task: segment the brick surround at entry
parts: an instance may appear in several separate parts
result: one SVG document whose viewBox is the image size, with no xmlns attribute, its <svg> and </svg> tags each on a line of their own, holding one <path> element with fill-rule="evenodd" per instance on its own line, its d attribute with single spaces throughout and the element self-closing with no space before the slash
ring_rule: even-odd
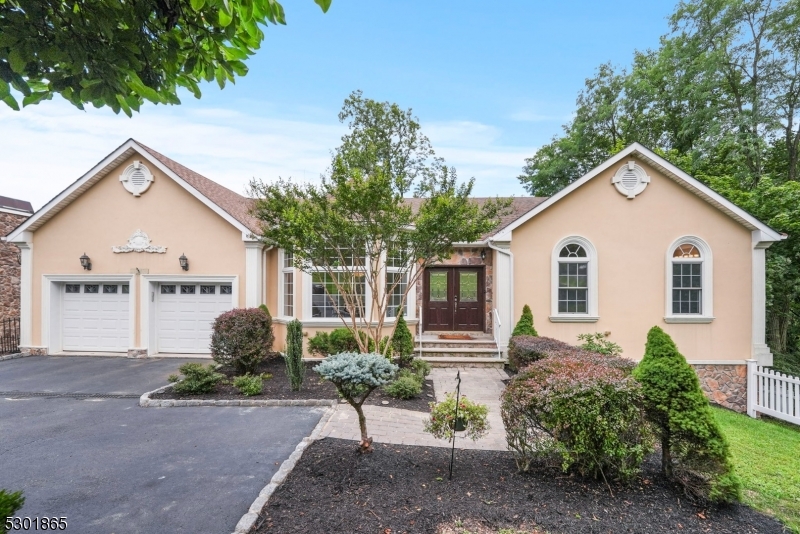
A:
<svg viewBox="0 0 800 534">
<path fill-rule="evenodd" d="M 0 240 L 0 319 L 11 317 L 20 317 L 20 275 L 19 248 L 15 245 Z M 5 236 L 25 220 L 27 216 L 3 212 L 0 212 L 0 235 Z"/>
<path fill-rule="evenodd" d="M 747 404 L 747 378 L 746 365 L 697 365 L 693 366 L 698 375 L 702 389 L 711 402 L 738 412 L 745 412 Z"/>
<path fill-rule="evenodd" d="M 486 248 L 456 248 L 450 258 L 435 265 L 462 266 L 484 266 L 485 282 L 485 333 L 493 333 L 493 319 L 492 315 L 493 303 L 493 250 Z M 416 292 L 417 310 L 423 309 L 423 276 L 417 282 Z M 485 260 L 481 258 L 482 250 L 486 252 Z"/>
</svg>

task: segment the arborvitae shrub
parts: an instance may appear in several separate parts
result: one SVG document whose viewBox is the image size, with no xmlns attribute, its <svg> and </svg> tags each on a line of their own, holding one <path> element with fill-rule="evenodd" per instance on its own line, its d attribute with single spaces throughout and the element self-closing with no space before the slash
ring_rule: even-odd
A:
<svg viewBox="0 0 800 534">
<path fill-rule="evenodd" d="M 237 374 L 256 373 L 258 365 L 270 355 L 274 337 L 271 317 L 260 308 L 237 308 L 219 315 L 214 321 L 210 347 L 213 359 L 222 365 L 231 366 L 236 370 Z"/>
<path fill-rule="evenodd" d="M 646 413 L 661 440 L 662 450 L 662 472 L 682 485 L 688 495 L 698 499 L 714 502 L 732 502 L 740 500 L 741 494 L 740 482 L 733 472 L 728 445 L 712 413 L 708 400 L 703 393 L 696 373 L 678 350 L 672 339 L 660 328 L 655 326 L 648 333 L 644 357 L 634 371 L 634 376 L 642 385 Z"/>
<path fill-rule="evenodd" d="M 573 468 L 582 474 L 609 479 L 630 480 L 639 472 L 643 457 L 652 450 L 652 441 L 641 405 L 642 399 L 641 387 L 630 375 L 634 363 L 618 358 L 611 358 L 578 350 L 575 354 L 557 358 L 548 358 L 534 362 L 513 378 L 501 397 L 501 413 L 506 431 L 507 443 L 520 471 L 527 471 L 534 460 L 559 459 L 563 470 Z"/>
<path fill-rule="evenodd" d="M 405 366 L 409 365 L 413 357 L 414 349 L 413 337 L 401 312 L 397 318 L 397 324 L 391 340 L 391 347 L 392 355 L 399 359 L 401 366 Z"/>
<path fill-rule="evenodd" d="M 512 333 L 512 337 L 524 335 L 529 336 L 539 336 L 534 326 L 533 317 L 530 307 L 526 304 L 523 308 L 522 314 Z"/>
<path fill-rule="evenodd" d="M 270 312 L 266 304 L 260 304 L 258 308 L 265 312 L 268 316 L 272 317 Z"/>
<path fill-rule="evenodd" d="M 302 322 L 296 319 L 287 324 L 286 351 L 285 360 L 290 386 L 293 391 L 299 391 L 303 382 L 305 371 L 305 366 L 303 362 L 303 341 Z"/>
<path fill-rule="evenodd" d="M 179 366 L 179 371 L 185 376 L 184 380 L 175 383 L 173 387 L 174 391 L 180 394 L 203 394 L 212 392 L 219 381 L 223 379 L 224 375 L 217 373 L 214 365 L 210 364 L 206 367 L 198 363 L 187 363 Z"/>
</svg>

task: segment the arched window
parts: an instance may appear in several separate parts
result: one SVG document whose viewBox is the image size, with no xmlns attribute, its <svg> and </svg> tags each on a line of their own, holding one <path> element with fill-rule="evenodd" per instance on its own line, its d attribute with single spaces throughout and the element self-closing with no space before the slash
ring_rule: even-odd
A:
<svg viewBox="0 0 800 534">
<path fill-rule="evenodd" d="M 552 283 L 551 322 L 597 322 L 598 307 L 597 274 L 597 259 L 594 247 L 587 239 L 577 236 L 573 236 L 561 240 L 553 250 Z"/>
<path fill-rule="evenodd" d="M 703 240 L 693 236 L 685 236 L 673 242 L 667 252 L 667 306 L 665 318 L 666 322 L 709 322 L 713 319 L 712 308 L 712 287 L 711 250 Z"/>
</svg>

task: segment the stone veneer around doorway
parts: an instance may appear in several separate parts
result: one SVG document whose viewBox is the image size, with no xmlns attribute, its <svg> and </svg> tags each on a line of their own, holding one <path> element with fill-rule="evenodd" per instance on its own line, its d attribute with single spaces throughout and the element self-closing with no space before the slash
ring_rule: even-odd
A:
<svg viewBox="0 0 800 534">
<path fill-rule="evenodd" d="M 493 327 L 492 313 L 493 305 L 493 271 L 492 250 L 487 248 L 456 248 L 450 258 L 435 265 L 462 266 L 484 266 L 485 282 L 485 317 L 486 333 L 493 333 Z M 416 294 L 418 317 L 423 305 L 423 276 L 417 281 Z M 486 251 L 486 258 L 482 260 L 481 255 L 481 251 Z"/>
</svg>

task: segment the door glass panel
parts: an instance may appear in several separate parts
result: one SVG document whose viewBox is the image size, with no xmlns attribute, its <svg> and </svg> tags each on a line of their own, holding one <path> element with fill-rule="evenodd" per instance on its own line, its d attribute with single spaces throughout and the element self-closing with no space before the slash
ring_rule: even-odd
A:
<svg viewBox="0 0 800 534">
<path fill-rule="evenodd" d="M 463 272 L 459 272 L 459 302 L 478 302 L 478 272 Z"/>
<path fill-rule="evenodd" d="M 447 281 L 448 273 L 447 271 L 434 271 L 430 273 L 429 285 L 430 295 L 430 302 L 439 301 L 447 301 L 448 299 Z"/>
</svg>

